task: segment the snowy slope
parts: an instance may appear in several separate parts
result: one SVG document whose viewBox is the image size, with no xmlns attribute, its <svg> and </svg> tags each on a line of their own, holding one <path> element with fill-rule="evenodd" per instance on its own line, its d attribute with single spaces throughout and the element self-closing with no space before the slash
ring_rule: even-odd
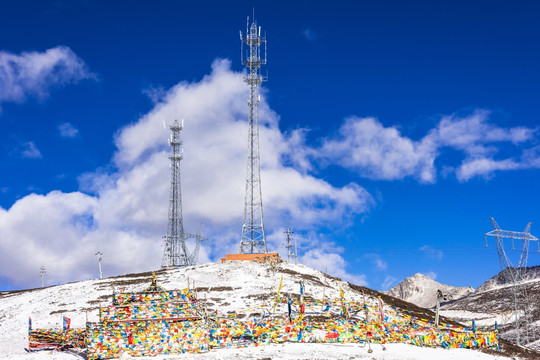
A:
<svg viewBox="0 0 540 360">
<path fill-rule="evenodd" d="M 385 293 L 390 295 L 425 308 L 433 308 L 436 304 L 436 296 L 437 290 L 441 290 L 443 294 L 447 295 L 454 300 L 462 298 L 474 292 L 474 288 L 470 287 L 456 287 L 440 283 L 421 273 L 417 273 L 412 276 L 405 279 L 400 283 Z"/>
<path fill-rule="evenodd" d="M 8 292 L 0 292 L 0 359 L 77 359 L 70 354 L 45 352 L 26 354 L 28 317 L 32 316 L 34 328 L 61 327 L 62 315 L 72 319 L 72 327 L 83 327 L 88 313 L 88 321 L 97 321 L 99 305 L 110 304 L 113 287 L 118 291 L 141 291 L 149 285 L 151 273 L 142 273 L 98 280 L 91 280 L 40 289 Z M 321 299 L 324 291 L 327 297 L 334 298 L 339 296 L 338 279 L 326 276 L 320 272 L 305 266 L 282 263 L 274 274 L 268 266 L 250 262 L 228 262 L 208 264 L 171 270 L 158 271 L 158 284 L 168 289 L 185 288 L 189 285 L 197 290 L 199 300 L 207 298 L 209 309 L 223 312 L 257 306 L 274 297 L 280 280 L 283 275 L 282 293 L 299 294 L 298 280 L 304 280 L 306 295 Z M 274 359 L 291 358 L 341 358 L 392 359 L 495 359 L 499 357 L 470 350 L 455 349 L 451 350 L 423 348 L 398 344 L 387 345 L 387 351 L 383 350 L 381 345 L 372 345 L 374 352 L 369 354 L 365 345 L 285 344 L 259 348 L 217 350 L 201 355 L 187 355 L 159 358 L 182 359 L 268 358 Z M 347 298 L 358 301 L 363 298 L 362 292 L 377 299 L 372 290 L 341 283 Z M 382 294 L 385 302 L 393 299 Z"/>
</svg>

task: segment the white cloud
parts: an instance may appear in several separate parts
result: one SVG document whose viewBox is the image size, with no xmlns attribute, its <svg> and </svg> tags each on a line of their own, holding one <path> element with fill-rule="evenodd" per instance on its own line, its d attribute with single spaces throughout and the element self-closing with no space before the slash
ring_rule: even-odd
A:
<svg viewBox="0 0 540 360">
<path fill-rule="evenodd" d="M 433 247 L 428 245 L 423 246 L 418 249 L 427 257 L 431 259 L 437 260 L 441 260 L 444 256 L 444 252 L 441 250 L 434 248 Z"/>
<path fill-rule="evenodd" d="M 523 127 L 517 127 L 505 129 L 489 123 L 488 120 L 490 113 L 484 110 L 477 110 L 465 117 L 449 116 L 443 116 L 435 129 L 431 130 L 426 138 L 440 146 L 438 147 L 446 146 L 461 150 L 470 156 L 481 155 L 488 153 L 493 150 L 485 145 L 500 142 L 510 142 L 514 144 L 518 144 L 529 140 L 534 137 L 536 130 Z"/>
<path fill-rule="evenodd" d="M 48 279 L 52 283 L 97 276 L 97 261 L 94 255 L 97 250 L 104 252 L 103 269 L 105 275 L 156 269 L 161 265 L 162 236 L 166 233 L 170 176 L 167 140 L 170 132 L 162 127 L 163 121 L 170 123 L 183 117 L 186 121 L 181 135 L 185 152 L 181 165 L 184 226 L 187 232 L 197 232 L 200 223 L 204 224 L 204 235 L 212 241 L 201 248 L 200 262 L 217 259 L 226 253 L 237 252 L 242 224 L 246 167 L 247 107 L 248 88 L 242 80 L 242 74 L 231 72 L 229 61 L 221 60 L 213 64 L 211 73 L 199 82 L 179 84 L 164 93 L 153 109 L 134 123 L 119 130 L 115 137 L 117 148 L 110 167 L 80 176 L 81 188 L 94 194 L 52 192 L 46 195 L 29 195 L 19 200 L 9 210 L 0 209 L 0 272 L 19 285 L 39 284 L 39 266 L 46 265 Z M 282 134 L 278 126 L 279 117 L 268 106 L 263 96 L 259 113 L 262 168 L 261 172 L 266 233 L 273 248 L 281 247 L 283 224 L 294 224 L 294 232 L 310 234 L 326 228 L 346 226 L 353 216 L 366 212 L 374 201 L 366 190 L 353 183 L 339 188 L 308 174 L 309 160 L 301 155 L 310 153 L 298 133 Z M 314 248 L 301 247 L 306 261 L 318 258 L 334 259 L 328 272 L 360 284 L 365 283 L 365 276 L 346 273 L 347 264 L 339 252 L 328 247 L 329 240 L 320 240 Z M 36 213 L 40 214 L 39 227 L 33 219 Z M 24 260 L 19 243 L 24 243 Z"/>
<path fill-rule="evenodd" d="M 0 104 L 4 102 L 15 102 L 20 103 L 25 101 L 29 97 L 34 97 L 42 99 L 47 97 L 51 88 L 55 86 L 61 86 L 77 82 L 83 79 L 92 78 L 96 76 L 90 73 L 84 61 L 77 56 L 69 47 L 62 46 L 58 46 L 42 52 L 24 52 L 20 54 L 15 54 L 4 51 L 0 51 Z"/>
<path fill-rule="evenodd" d="M 42 158 L 42 154 L 41 153 L 33 141 L 28 141 L 24 142 L 20 145 L 19 150 L 20 155 L 24 158 L 29 158 L 38 159 Z"/>
<path fill-rule="evenodd" d="M 76 137 L 79 133 L 79 130 L 71 124 L 67 122 L 59 125 L 58 128 L 61 137 L 70 138 Z"/>
<path fill-rule="evenodd" d="M 349 117 L 340 128 L 338 136 L 325 141 L 319 154 L 324 157 L 328 157 L 334 162 L 344 167 L 352 169 L 367 178 L 392 180 L 410 176 L 417 176 L 421 181 L 434 182 L 434 172 L 433 165 L 434 155 L 432 149 L 401 135 L 399 130 L 394 127 L 385 127 L 374 118 L 365 118 Z"/>
<path fill-rule="evenodd" d="M 430 271 L 425 274 L 425 275 L 433 280 L 437 280 L 436 279 L 438 275 L 436 272 Z"/>
<path fill-rule="evenodd" d="M 365 286 L 368 285 L 365 275 L 350 274 L 347 270 L 347 263 L 340 253 L 344 249 L 329 249 L 313 248 L 306 251 L 301 258 L 301 263 L 340 278 L 353 284 L 361 286 Z"/>
<path fill-rule="evenodd" d="M 500 161 L 487 158 L 479 158 L 477 159 L 471 159 L 462 163 L 456 171 L 457 178 L 461 181 L 466 181 L 476 176 L 487 176 L 492 175 L 494 171 L 509 170 L 516 170 L 524 167 L 523 165 L 511 159 L 500 160 Z"/>
<path fill-rule="evenodd" d="M 463 155 L 457 167 L 442 164 L 442 172 L 444 176 L 454 170 L 459 181 L 466 181 L 476 176 L 488 177 L 497 171 L 540 167 L 538 153 L 531 149 L 525 149 L 520 158 L 495 159 L 503 145 L 511 144 L 518 153 L 526 143 L 534 141 L 538 132 L 537 129 L 522 127 L 503 128 L 489 122 L 490 112 L 482 110 L 477 110 L 466 116 L 443 116 L 434 128 L 429 131 L 424 137 L 417 141 L 405 136 L 395 127 L 385 127 L 377 119 L 352 117 L 346 119 L 336 136 L 326 139 L 320 150 L 311 154 L 320 160 L 337 164 L 357 172 L 360 176 L 373 179 L 395 180 L 411 176 L 422 182 L 435 183 L 437 171 L 435 163 L 445 148 L 453 149 Z"/>
</svg>

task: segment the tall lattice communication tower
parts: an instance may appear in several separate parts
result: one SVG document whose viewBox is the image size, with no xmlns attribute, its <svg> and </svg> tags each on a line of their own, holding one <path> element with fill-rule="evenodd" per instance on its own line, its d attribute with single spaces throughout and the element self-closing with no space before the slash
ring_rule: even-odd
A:
<svg viewBox="0 0 540 360">
<path fill-rule="evenodd" d="M 266 38 L 261 36 L 261 30 L 254 19 L 250 26 L 248 16 L 247 20 L 246 37 L 240 31 L 240 38 L 242 42 L 241 56 L 242 62 L 247 68 L 248 72 L 244 78 L 250 89 L 248 102 L 249 108 L 247 168 L 244 220 L 239 252 L 243 254 L 248 253 L 267 253 L 267 248 L 264 227 L 260 170 L 259 131 L 258 112 L 258 105 L 260 101 L 259 85 L 268 78 L 262 75 L 260 67 L 266 63 Z M 244 42 L 249 49 L 244 60 Z M 264 43 L 264 58 L 261 57 L 261 47 Z"/>
<path fill-rule="evenodd" d="M 495 229 L 485 234 L 486 241 L 485 245 L 487 248 L 487 236 L 495 237 L 500 265 L 502 270 L 501 275 L 508 277 L 511 284 L 512 297 L 513 301 L 514 330 L 507 332 L 507 337 L 519 345 L 526 345 L 536 340 L 536 336 L 532 318 L 532 313 L 526 287 L 524 274 L 526 270 L 530 241 L 536 241 L 538 253 L 540 252 L 539 239 L 530 234 L 531 222 L 528 223 L 523 232 L 519 232 L 502 230 L 493 218 L 490 219 L 494 228 Z M 517 264 L 513 265 L 505 252 L 503 239 L 511 239 L 511 247 L 514 251 L 514 240 L 521 240 L 521 254 Z"/>
<path fill-rule="evenodd" d="M 161 268 L 166 268 L 184 266 L 192 266 L 197 264 L 200 242 L 206 240 L 200 233 L 196 234 L 185 233 L 183 225 L 182 204 L 181 188 L 180 163 L 183 157 L 182 142 L 180 138 L 180 132 L 183 128 L 183 119 L 180 124 L 177 120 L 169 127 L 172 133 L 169 141 L 172 151 L 168 157 L 171 161 L 171 181 L 169 205 L 167 234 L 164 236 L 165 244 Z M 186 243 L 186 239 L 195 239 L 196 244 L 193 251 L 189 253 Z"/>
</svg>

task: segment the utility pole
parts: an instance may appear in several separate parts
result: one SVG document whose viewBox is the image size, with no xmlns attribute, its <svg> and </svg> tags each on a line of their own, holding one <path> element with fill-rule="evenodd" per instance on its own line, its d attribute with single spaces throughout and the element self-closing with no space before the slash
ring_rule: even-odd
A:
<svg viewBox="0 0 540 360">
<path fill-rule="evenodd" d="M 41 266 L 40 270 L 41 278 L 41 286 L 43 289 L 44 285 L 44 276 L 46 272 L 46 270 L 44 266 Z"/>
<path fill-rule="evenodd" d="M 99 279 L 102 279 L 102 264 L 101 266 L 102 257 L 103 253 L 99 251 L 94 255 L 98 256 L 99 270 Z"/>
</svg>

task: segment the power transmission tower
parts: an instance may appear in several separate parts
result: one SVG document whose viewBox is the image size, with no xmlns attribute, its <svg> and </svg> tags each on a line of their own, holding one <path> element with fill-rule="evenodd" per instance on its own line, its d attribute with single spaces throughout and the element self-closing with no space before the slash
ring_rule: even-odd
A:
<svg viewBox="0 0 540 360">
<path fill-rule="evenodd" d="M 172 149 L 172 151 L 168 158 L 171 160 L 171 182 L 169 203 L 168 222 L 167 234 L 164 236 L 165 242 L 164 251 L 161 268 L 167 268 L 185 266 L 192 266 L 197 264 L 200 242 L 206 240 L 200 233 L 196 234 L 186 233 L 183 226 L 182 204 L 181 189 L 180 162 L 183 158 L 182 142 L 180 138 L 180 132 L 183 128 L 183 118 L 181 124 L 177 120 L 169 127 L 172 132 L 168 142 Z M 195 239 L 196 244 L 194 251 L 189 254 L 186 243 L 186 239 Z"/>
<path fill-rule="evenodd" d="M 40 270 L 41 280 L 41 286 L 43 289 L 44 285 L 44 276 L 46 272 L 46 270 L 44 266 L 41 266 Z"/>
<path fill-rule="evenodd" d="M 99 251 L 94 255 L 98 256 L 99 272 L 99 279 L 102 279 L 102 264 L 101 266 L 102 257 L 103 253 Z"/>
<path fill-rule="evenodd" d="M 534 326 L 532 326 L 531 310 L 527 293 L 526 287 L 523 283 L 524 279 L 524 273 L 526 270 L 530 241 L 536 241 L 539 253 L 540 250 L 538 238 L 530 234 L 531 223 L 529 222 L 523 232 L 519 232 L 502 230 L 493 218 L 490 219 L 495 229 L 485 234 L 485 246 L 488 247 L 487 236 L 495 237 L 500 265 L 502 270 L 501 274 L 508 276 L 512 286 L 513 310 L 515 322 L 514 321 L 515 330 L 507 333 L 508 340 L 514 340 L 517 345 L 526 345 L 536 340 Z M 522 240 L 521 253 L 518 263 L 514 266 L 506 254 L 503 241 L 505 239 L 511 239 L 512 250 L 514 250 L 514 240 Z"/>
<path fill-rule="evenodd" d="M 187 262 L 189 266 L 193 266 L 197 265 L 200 246 L 201 241 L 205 241 L 209 239 L 205 238 L 201 235 L 202 231 L 202 224 L 200 224 L 199 231 L 197 234 L 187 233 L 185 233 L 185 239 L 194 239 L 195 241 L 195 246 L 192 252 L 188 257 L 188 262 Z"/>
<path fill-rule="evenodd" d="M 257 24 L 255 20 L 249 26 L 249 16 L 248 18 L 245 38 L 240 31 L 240 38 L 242 42 L 241 56 L 243 65 L 245 65 L 249 71 L 243 79 L 249 85 L 250 91 L 248 102 L 249 107 L 248 138 L 247 168 L 244 219 L 239 252 L 243 254 L 246 253 L 267 253 L 267 247 L 264 230 L 262 195 L 260 173 L 259 131 L 258 112 L 258 106 L 260 99 L 258 88 L 262 82 L 267 80 L 267 77 L 261 75 L 260 67 L 266 63 L 266 38 L 261 36 L 261 28 Z M 246 43 L 249 49 L 244 60 L 244 55 L 243 44 Z M 261 57 L 261 45 L 264 44 L 264 58 Z"/>
</svg>

